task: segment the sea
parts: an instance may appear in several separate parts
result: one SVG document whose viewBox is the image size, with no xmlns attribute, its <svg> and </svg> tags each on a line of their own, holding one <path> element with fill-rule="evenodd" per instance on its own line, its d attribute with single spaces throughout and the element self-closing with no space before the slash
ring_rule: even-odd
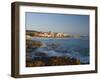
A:
<svg viewBox="0 0 100 80">
<path fill-rule="evenodd" d="M 89 52 L 89 37 L 85 37 L 75 38 L 46 38 L 32 37 L 32 40 L 40 41 L 43 45 L 36 50 L 35 52 L 40 52 L 48 54 L 47 55 L 47 57 L 58 56 L 58 57 L 61 56 L 66 56 L 80 60 L 80 62 L 86 64 L 90 62 L 89 55 L 90 57 Z M 33 54 L 33 59 L 35 57 Z M 34 51 L 33 52 L 34 54 Z"/>
</svg>

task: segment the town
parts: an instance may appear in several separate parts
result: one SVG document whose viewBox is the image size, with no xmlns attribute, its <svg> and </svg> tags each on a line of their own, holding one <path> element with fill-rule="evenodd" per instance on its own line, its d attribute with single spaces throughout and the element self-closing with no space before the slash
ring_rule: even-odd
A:
<svg viewBox="0 0 100 80">
<path fill-rule="evenodd" d="M 59 33 L 55 32 L 50 32 L 52 31 L 47 32 L 37 31 L 31 31 L 27 30 L 26 32 L 26 36 L 27 38 L 34 37 L 39 37 L 52 38 L 62 38 L 71 37 L 71 35 L 65 33 L 57 32 Z"/>
</svg>

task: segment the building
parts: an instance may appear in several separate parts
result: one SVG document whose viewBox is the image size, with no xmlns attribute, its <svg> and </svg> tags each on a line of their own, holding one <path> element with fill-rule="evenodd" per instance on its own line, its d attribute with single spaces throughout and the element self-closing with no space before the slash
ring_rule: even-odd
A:
<svg viewBox="0 0 100 80">
<path fill-rule="evenodd" d="M 63 33 L 57 33 L 56 37 L 64 37 Z"/>
<path fill-rule="evenodd" d="M 30 40 L 31 38 L 31 36 L 30 35 L 26 35 L 26 40 Z"/>
</svg>

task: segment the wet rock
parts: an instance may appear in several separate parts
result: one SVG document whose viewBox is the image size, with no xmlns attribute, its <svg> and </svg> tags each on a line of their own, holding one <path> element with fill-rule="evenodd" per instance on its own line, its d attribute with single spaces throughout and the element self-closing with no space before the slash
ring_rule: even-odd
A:
<svg viewBox="0 0 100 80">
<path fill-rule="evenodd" d="M 38 52 L 34 53 L 34 55 L 40 57 L 38 56 L 43 57 L 47 56 L 46 53 L 41 52 Z"/>
<path fill-rule="evenodd" d="M 42 43 L 40 41 L 32 40 L 26 40 L 26 52 L 31 52 L 42 46 Z"/>
</svg>

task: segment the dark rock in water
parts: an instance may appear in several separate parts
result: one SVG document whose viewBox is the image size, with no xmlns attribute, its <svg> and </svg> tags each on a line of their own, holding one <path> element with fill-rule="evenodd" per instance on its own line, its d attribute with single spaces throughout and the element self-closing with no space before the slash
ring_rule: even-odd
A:
<svg viewBox="0 0 100 80">
<path fill-rule="evenodd" d="M 81 62 L 81 64 L 91 64 L 88 62 Z"/>
<path fill-rule="evenodd" d="M 41 52 L 38 52 L 34 53 L 34 55 L 40 57 L 38 56 L 43 57 L 47 56 L 46 53 Z"/>
<path fill-rule="evenodd" d="M 26 48 L 26 52 L 32 52 L 34 50 L 31 48 Z"/>
<path fill-rule="evenodd" d="M 34 61 L 40 60 L 46 63 L 51 59 L 48 57 L 34 57 L 34 58 L 33 62 Z"/>
<path fill-rule="evenodd" d="M 73 58 L 71 58 L 71 61 L 73 65 L 78 64 L 80 64 L 80 60 Z"/>
<path fill-rule="evenodd" d="M 53 49 L 57 48 L 60 44 L 56 43 L 51 43 L 53 44 L 47 44 L 47 46 L 51 47 Z"/>
<path fill-rule="evenodd" d="M 26 40 L 26 52 L 31 52 L 42 46 L 42 43 L 40 41 L 32 40 Z"/>
</svg>

